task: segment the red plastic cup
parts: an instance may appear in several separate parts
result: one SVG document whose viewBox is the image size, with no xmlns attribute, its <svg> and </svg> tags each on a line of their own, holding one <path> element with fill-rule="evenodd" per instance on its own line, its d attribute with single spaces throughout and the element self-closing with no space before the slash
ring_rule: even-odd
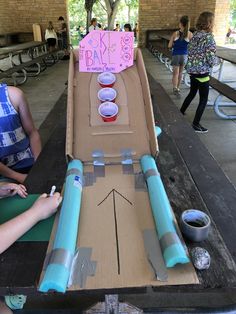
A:
<svg viewBox="0 0 236 314">
<path fill-rule="evenodd" d="M 112 102 L 105 102 L 101 104 L 98 109 L 99 114 L 102 118 L 104 122 L 112 122 L 116 120 L 117 119 L 117 115 L 119 110 L 117 104 L 116 104 Z"/>
<path fill-rule="evenodd" d="M 98 98 L 102 103 L 107 101 L 114 102 L 115 102 L 116 96 L 117 98 L 117 93 L 115 89 L 111 88 L 103 88 L 98 91 Z"/>
<path fill-rule="evenodd" d="M 116 80 L 116 76 L 113 73 L 109 72 L 104 72 L 100 74 L 99 73 L 97 80 L 100 85 L 102 88 L 107 87 L 113 87 L 114 84 Z"/>
</svg>

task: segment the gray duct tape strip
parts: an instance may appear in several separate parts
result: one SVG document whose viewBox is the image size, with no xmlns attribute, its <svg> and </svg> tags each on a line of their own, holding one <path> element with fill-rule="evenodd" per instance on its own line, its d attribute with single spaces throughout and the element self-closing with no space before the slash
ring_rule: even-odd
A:
<svg viewBox="0 0 236 314">
<path fill-rule="evenodd" d="M 181 242 L 176 232 L 168 232 L 164 234 L 159 241 L 160 241 L 160 243 L 162 251 L 163 252 L 170 246 L 174 244 L 181 244 Z"/>
<path fill-rule="evenodd" d="M 87 277 L 90 276 L 94 276 L 96 271 L 97 262 L 93 261 L 91 261 L 92 249 L 93 248 L 78 248 L 77 252 L 76 252 L 72 263 L 70 277 L 68 283 L 68 288 L 72 285 L 78 285 L 82 288 L 84 288 L 86 284 Z"/>
<path fill-rule="evenodd" d="M 128 149 L 130 148 L 126 149 L 122 149 L 121 152 L 122 159 L 121 164 L 122 162 L 123 173 L 126 174 L 133 174 L 134 172 L 132 156 L 132 149 Z"/>
<path fill-rule="evenodd" d="M 140 191 L 147 191 L 147 188 L 143 173 L 141 172 L 133 174 L 135 175 L 135 190 Z"/>
<path fill-rule="evenodd" d="M 129 175 L 134 174 L 134 169 L 133 164 L 122 164 L 123 175 L 124 174 Z"/>
<path fill-rule="evenodd" d="M 168 279 L 168 274 L 167 269 L 165 265 L 161 249 L 160 244 L 158 240 L 156 230 L 152 229 L 148 229 L 143 231 L 143 236 L 146 254 L 149 262 L 155 274 L 156 279 L 160 281 L 167 281 Z"/>
<path fill-rule="evenodd" d="M 67 250 L 60 248 L 56 249 L 53 249 L 46 257 L 43 268 L 45 271 L 49 264 L 58 264 L 62 265 L 70 270 L 73 259 L 73 254 Z"/>
<path fill-rule="evenodd" d="M 128 148 L 129 149 L 121 149 L 122 163 L 123 164 L 131 164 L 133 163 L 132 156 L 132 150 Z"/>
<path fill-rule="evenodd" d="M 70 175 L 76 175 L 82 177 L 82 174 L 80 170 L 76 168 L 71 168 L 71 169 L 67 171 L 66 176 L 66 177 Z"/>
<path fill-rule="evenodd" d="M 94 160 L 93 164 L 97 166 L 103 166 L 105 165 L 104 158 L 104 154 L 102 150 L 95 150 L 94 152 L 93 150 L 92 156 Z"/>
<path fill-rule="evenodd" d="M 93 162 L 94 168 L 94 175 L 97 177 L 105 177 L 105 169 L 104 154 L 102 150 L 95 150 L 94 152 L 93 150 L 92 156 L 94 160 Z"/>
<path fill-rule="evenodd" d="M 96 177 L 93 172 L 85 172 L 83 175 L 83 187 L 92 186 L 96 181 Z"/>
<path fill-rule="evenodd" d="M 144 176 L 146 182 L 148 178 L 152 176 L 160 176 L 159 171 L 158 173 L 157 169 L 150 169 L 148 170 L 144 173 Z"/>
<path fill-rule="evenodd" d="M 95 178 L 98 177 L 105 177 L 105 166 L 102 166 L 94 165 L 94 174 Z"/>
</svg>

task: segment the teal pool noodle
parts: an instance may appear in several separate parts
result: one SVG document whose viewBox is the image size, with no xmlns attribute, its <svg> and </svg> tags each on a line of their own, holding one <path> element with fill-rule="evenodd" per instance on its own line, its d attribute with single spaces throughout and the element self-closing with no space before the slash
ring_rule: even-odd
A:
<svg viewBox="0 0 236 314">
<path fill-rule="evenodd" d="M 160 127 L 156 126 L 155 127 L 155 131 L 156 137 L 160 137 L 158 136 L 162 133 L 162 129 Z"/>
<path fill-rule="evenodd" d="M 189 262 L 189 259 L 183 246 L 176 232 L 175 226 L 174 224 L 172 211 L 166 192 L 159 173 L 156 165 L 155 161 L 152 156 L 148 155 L 144 155 L 141 159 L 141 167 L 145 177 L 147 184 L 150 202 L 155 222 L 157 232 L 166 266 L 169 268 L 174 266 L 179 263 L 184 264 Z"/>
<path fill-rule="evenodd" d="M 47 267 L 42 281 L 39 288 L 39 291 L 46 292 L 50 290 L 54 290 L 58 292 L 65 292 L 66 290 L 70 272 L 70 265 L 75 252 L 77 239 L 82 193 L 82 182 L 83 166 L 81 160 L 72 160 L 68 165 L 66 176 L 64 195 L 57 229 L 52 251 L 55 253 L 52 260 L 49 259 L 49 263 Z"/>
</svg>

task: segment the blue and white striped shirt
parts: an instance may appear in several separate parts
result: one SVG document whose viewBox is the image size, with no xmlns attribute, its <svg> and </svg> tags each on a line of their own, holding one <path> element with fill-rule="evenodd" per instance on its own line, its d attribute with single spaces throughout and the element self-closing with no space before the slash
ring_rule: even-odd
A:
<svg viewBox="0 0 236 314">
<path fill-rule="evenodd" d="M 13 169 L 17 169 L 26 168 L 32 166 L 34 162 L 33 152 L 31 151 L 29 138 L 26 134 L 22 126 L 19 114 L 11 103 L 8 94 L 8 89 L 6 84 L 0 84 L 0 161 L 5 165 Z"/>
</svg>

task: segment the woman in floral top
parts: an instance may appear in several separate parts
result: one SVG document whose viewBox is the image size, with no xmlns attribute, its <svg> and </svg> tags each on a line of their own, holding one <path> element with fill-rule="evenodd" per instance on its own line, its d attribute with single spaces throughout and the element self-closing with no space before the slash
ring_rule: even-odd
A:
<svg viewBox="0 0 236 314">
<path fill-rule="evenodd" d="M 209 131 L 201 125 L 200 121 L 206 106 L 208 100 L 209 88 L 209 81 L 210 79 L 209 74 L 215 62 L 216 44 L 212 32 L 213 27 L 214 23 L 214 17 L 213 13 L 209 12 L 202 12 L 199 17 L 196 26 L 197 31 L 193 35 L 188 47 L 188 60 L 186 65 L 186 69 L 190 77 L 191 84 L 190 87 L 190 91 L 188 95 L 184 101 L 182 106 L 180 110 L 183 115 L 196 95 L 199 89 L 199 95 L 200 97 L 199 102 L 192 125 L 195 131 L 201 133 L 205 133 Z"/>
</svg>

